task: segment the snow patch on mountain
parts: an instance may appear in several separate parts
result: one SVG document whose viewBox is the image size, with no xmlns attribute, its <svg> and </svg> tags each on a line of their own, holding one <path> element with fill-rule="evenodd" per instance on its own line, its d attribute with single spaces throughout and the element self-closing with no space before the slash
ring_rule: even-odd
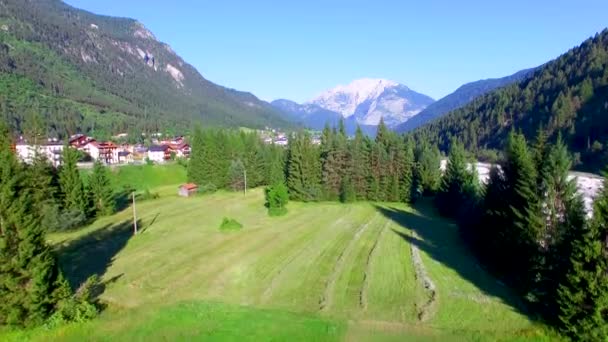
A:
<svg viewBox="0 0 608 342">
<path fill-rule="evenodd" d="M 434 101 L 432 98 L 414 91 L 403 85 L 392 80 L 365 78 L 354 81 L 347 85 L 340 85 L 324 92 L 306 103 L 318 106 L 325 109 L 339 113 L 346 118 L 354 117 L 358 123 L 366 125 L 377 125 L 382 117 L 388 126 L 394 126 L 406 121 L 421 111 Z"/>
</svg>

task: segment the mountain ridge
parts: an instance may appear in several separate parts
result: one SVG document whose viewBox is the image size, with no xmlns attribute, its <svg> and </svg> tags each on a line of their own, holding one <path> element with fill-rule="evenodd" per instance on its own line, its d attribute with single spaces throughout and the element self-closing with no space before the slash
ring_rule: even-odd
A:
<svg viewBox="0 0 608 342">
<path fill-rule="evenodd" d="M 0 99 L 3 107 L 16 109 L 4 114 L 14 130 L 21 131 L 33 120 L 23 113 L 42 112 L 41 119 L 53 134 L 63 135 L 77 131 L 97 130 L 107 134 L 134 128 L 141 130 L 160 130 L 169 127 L 187 131 L 196 121 L 210 125 L 263 127 L 267 125 L 283 127 L 292 126 L 274 107 L 249 93 L 220 86 L 209 81 L 173 51 L 167 43 L 159 42 L 151 31 L 135 19 L 99 15 L 75 8 L 58 0 L 0 0 L 0 89 L 17 89 L 30 95 L 6 93 Z M 26 90 L 15 86 L 16 82 L 29 83 Z M 24 99 L 32 96 L 36 99 L 30 105 Z"/>
<path fill-rule="evenodd" d="M 434 101 L 431 97 L 417 92 L 404 85 L 397 82 L 384 79 L 362 78 L 353 81 L 345 85 L 339 85 L 323 92 L 304 104 L 313 104 L 328 110 L 339 113 L 345 118 L 354 117 L 357 123 L 370 126 L 377 125 L 382 117 L 388 126 L 394 126 L 408 120 Z"/>
<path fill-rule="evenodd" d="M 475 99 L 494 90 L 522 80 L 531 75 L 538 67 L 525 69 L 505 77 L 484 79 L 463 84 L 451 93 L 431 104 L 411 119 L 395 127 L 395 131 L 401 133 L 405 133 L 413 130 L 427 123 L 443 116 L 454 110 L 461 108 Z"/>
<path fill-rule="evenodd" d="M 575 156 L 575 162 L 581 170 L 596 172 L 604 168 L 608 159 L 608 149 L 605 145 L 608 140 L 608 121 L 605 114 L 608 107 L 608 28 L 535 70 L 531 76 L 519 82 L 497 89 L 478 98 L 443 117 L 411 132 L 416 138 L 428 140 L 446 150 L 453 139 L 460 140 L 470 151 L 483 152 L 489 149 L 502 149 L 508 133 L 514 130 L 521 132 L 532 142 L 539 128 L 543 129 L 550 138 L 554 140 L 561 136 Z"/>
</svg>

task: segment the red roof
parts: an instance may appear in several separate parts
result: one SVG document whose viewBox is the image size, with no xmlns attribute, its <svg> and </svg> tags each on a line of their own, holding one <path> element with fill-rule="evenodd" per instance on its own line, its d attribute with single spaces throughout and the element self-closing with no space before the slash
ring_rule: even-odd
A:
<svg viewBox="0 0 608 342">
<path fill-rule="evenodd" d="M 199 188 L 197 187 L 199 186 L 193 183 L 188 183 L 183 185 L 179 188 L 183 188 L 189 191 L 192 190 Z"/>
</svg>

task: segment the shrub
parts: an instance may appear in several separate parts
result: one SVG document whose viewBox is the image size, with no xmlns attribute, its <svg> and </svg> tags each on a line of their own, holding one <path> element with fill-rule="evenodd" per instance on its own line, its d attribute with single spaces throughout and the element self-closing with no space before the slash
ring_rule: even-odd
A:
<svg viewBox="0 0 608 342">
<path fill-rule="evenodd" d="M 237 231 L 243 228 L 242 224 L 235 220 L 230 218 L 224 217 L 221 224 L 220 225 L 219 229 L 222 231 Z"/>
<path fill-rule="evenodd" d="M 148 200 L 158 199 L 160 197 L 158 193 L 154 193 L 149 190 L 150 189 L 145 189 L 144 192 L 137 195 L 137 200 L 143 201 Z"/>
<path fill-rule="evenodd" d="M 56 327 L 67 323 L 74 322 L 78 323 L 87 321 L 96 317 L 101 309 L 97 299 L 101 286 L 98 275 L 93 275 L 86 280 L 73 295 L 59 302 L 55 311 L 49 318 L 45 325 L 48 328 Z"/>
<path fill-rule="evenodd" d="M 288 202 L 289 197 L 288 190 L 286 185 L 282 183 L 278 183 L 274 185 L 267 187 L 265 191 L 265 195 L 266 201 L 265 205 L 268 209 L 268 214 L 271 216 L 279 216 L 283 215 L 287 213 L 286 205 Z"/>
<path fill-rule="evenodd" d="M 218 189 L 216 185 L 212 183 L 208 183 L 208 184 L 201 186 L 199 186 L 198 190 L 198 194 L 210 194 L 216 192 Z"/>
<path fill-rule="evenodd" d="M 85 214 L 79 210 L 75 209 L 69 210 L 70 209 L 61 210 L 57 204 L 46 204 L 42 209 L 42 225 L 49 231 L 55 232 L 72 230 L 82 226 L 87 223 L 87 218 Z"/>
</svg>

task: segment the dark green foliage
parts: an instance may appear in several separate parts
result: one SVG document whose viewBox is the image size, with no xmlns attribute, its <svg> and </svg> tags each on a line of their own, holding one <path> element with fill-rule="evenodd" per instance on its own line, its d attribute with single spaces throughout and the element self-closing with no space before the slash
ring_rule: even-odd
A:
<svg viewBox="0 0 608 342">
<path fill-rule="evenodd" d="M 287 184 L 289 191 L 290 199 L 304 201 L 313 201 L 321 199 L 321 166 L 319 160 L 319 150 L 311 142 L 309 134 L 305 133 L 292 134 L 289 140 L 287 160 Z"/>
<path fill-rule="evenodd" d="M 46 244 L 45 237 L 46 228 L 41 225 L 41 216 L 37 212 L 37 204 L 32 194 L 34 186 L 11 150 L 8 131 L 2 126 L 0 134 L 0 325 L 31 326 L 41 324 L 70 297 L 71 291 L 60 270 L 51 248 Z"/>
<path fill-rule="evenodd" d="M 115 212 L 116 206 L 115 198 L 113 188 L 108 173 L 107 168 L 101 164 L 98 160 L 94 165 L 92 172 L 89 178 L 88 185 L 95 212 L 100 216 L 110 215 Z"/>
<path fill-rule="evenodd" d="M 205 174 L 206 171 L 205 166 L 205 156 L 203 152 L 205 145 L 204 137 L 201 128 L 197 126 L 195 129 L 191 139 L 191 152 L 190 159 L 188 165 L 188 181 L 196 184 L 200 186 L 206 184 L 208 181 Z"/>
<path fill-rule="evenodd" d="M 94 133 L 97 138 L 104 139 L 118 132 L 130 132 L 130 139 L 136 140 L 142 132 L 150 133 L 174 129 L 180 131 L 189 131 L 193 122 L 204 120 L 206 124 L 218 126 L 245 126 L 256 127 L 289 125 L 270 105 L 259 100 L 253 95 L 218 86 L 206 80 L 191 66 L 186 63 L 165 44 L 152 37 L 146 38 L 147 30 L 135 20 L 102 16 L 76 9 L 59 1 L 35 1 L 7 0 L 2 2 L 0 20 L 8 29 L 0 31 L 0 113 L 14 130 L 24 132 L 28 126 L 32 126 L 30 112 L 40 112 L 43 125 L 50 135 L 66 136 L 77 132 Z M 154 64 L 137 53 L 138 48 L 150 53 L 155 57 Z M 179 71 L 184 78 L 175 78 L 167 71 L 169 66 Z"/>
<path fill-rule="evenodd" d="M 548 137 L 554 138 L 561 132 L 566 143 L 570 150 L 581 155 L 581 161 L 585 169 L 600 170 L 606 161 L 606 152 L 604 148 L 592 149 L 592 143 L 596 141 L 603 145 L 608 139 L 608 122 L 605 117 L 608 100 L 608 30 L 604 30 L 558 58 L 536 69 L 531 77 L 478 98 L 468 105 L 424 126 L 417 129 L 414 134 L 421 140 L 427 140 L 446 151 L 451 139 L 456 138 L 470 151 L 476 151 L 480 149 L 502 149 L 505 145 L 506 139 L 512 129 L 520 130 L 530 140 L 536 133 L 537 128 L 542 125 L 546 131 Z"/>
<path fill-rule="evenodd" d="M 465 239 L 481 257 L 482 261 L 520 292 L 527 301 L 529 309 L 538 314 L 548 322 L 554 324 L 575 340 L 594 341 L 604 341 L 608 330 L 608 258 L 607 242 L 608 234 L 608 191 L 604 190 L 595 203 L 593 220 L 588 224 L 582 198 L 577 193 L 575 180 L 569 178 L 568 173 L 572 165 L 572 159 L 565 144 L 559 136 L 555 144 L 551 144 L 540 130 L 533 149 L 529 149 L 523 134 L 511 133 L 505 149 L 505 159 L 499 168 L 493 168 L 478 210 L 471 211 L 474 220 L 458 220 Z M 450 154 L 450 161 L 437 200 L 439 208 L 451 202 L 444 193 L 464 163 L 462 147 L 455 143 Z"/>
<path fill-rule="evenodd" d="M 27 176 L 31 183 L 36 185 L 32 189 L 31 198 L 36 209 L 35 210 L 36 214 L 40 214 L 41 218 L 44 220 L 51 210 L 59 209 L 59 202 L 56 200 L 58 191 L 58 181 L 56 171 L 50 164 L 48 160 L 41 154 L 37 154 L 34 158 L 33 163 L 26 166 Z"/>
<path fill-rule="evenodd" d="M 434 102 L 428 106 L 420 113 L 395 128 L 396 132 L 409 132 L 425 124 L 441 117 L 453 111 L 466 105 L 475 99 L 488 93 L 496 89 L 515 83 L 519 82 L 529 77 L 534 73 L 535 69 L 526 69 L 509 76 L 501 78 L 480 80 L 462 85 L 452 93 Z"/>
<path fill-rule="evenodd" d="M 370 173 L 369 152 L 368 148 L 369 144 L 361 129 L 358 127 L 356 131 L 355 136 L 351 143 L 351 180 L 357 199 L 362 200 L 366 199 L 368 194 Z"/>
<path fill-rule="evenodd" d="M 435 201 L 440 213 L 445 216 L 455 218 L 459 218 L 463 214 L 462 210 L 467 207 L 474 206 L 477 201 L 479 192 L 479 180 L 476 174 L 476 168 L 468 166 L 466 154 L 464 147 L 455 141 L 451 146 L 448 160 Z"/>
<path fill-rule="evenodd" d="M 432 147 L 426 143 L 422 143 L 417 148 L 415 153 L 416 157 L 416 164 L 414 170 L 414 186 L 415 190 L 419 195 L 426 194 L 434 194 L 439 188 L 441 177 L 440 165 L 441 161 L 441 156 L 436 147 Z"/>
<path fill-rule="evenodd" d="M 232 161 L 229 169 L 230 187 L 233 191 L 244 191 L 246 186 L 245 181 L 245 167 L 240 159 Z"/>
<path fill-rule="evenodd" d="M 87 200 L 82 179 L 77 167 L 78 157 L 77 151 L 71 148 L 66 146 L 63 151 L 62 164 L 59 171 L 59 180 L 63 209 L 70 211 L 85 213 L 87 212 Z"/>
<path fill-rule="evenodd" d="M 285 183 L 285 151 L 280 147 L 272 145 L 264 149 L 265 153 L 264 159 L 265 163 L 266 175 L 264 182 L 264 184 L 270 184 Z"/>
<path fill-rule="evenodd" d="M 265 193 L 266 202 L 265 204 L 268 209 L 269 216 L 280 216 L 286 214 L 287 212 L 286 206 L 288 202 L 289 198 L 289 194 L 287 186 L 283 183 L 277 183 L 273 185 L 266 188 Z"/>
<path fill-rule="evenodd" d="M 198 185 L 203 192 L 208 192 L 212 189 L 231 189 L 235 191 L 243 191 L 245 184 L 245 171 L 247 180 L 247 189 L 283 181 L 284 177 L 284 150 L 276 146 L 262 144 L 260 137 L 257 133 L 246 133 L 234 130 L 216 129 L 202 130 L 196 127 L 192 140 L 192 150 L 188 170 L 188 180 Z"/>
<path fill-rule="evenodd" d="M 100 283 L 99 277 L 97 275 L 93 275 L 86 280 L 77 290 L 75 294 L 70 294 L 66 299 L 59 303 L 56 310 L 49 318 L 45 326 L 50 328 L 71 322 L 80 323 L 93 319 L 98 315 L 100 306 L 96 298 L 99 291 Z"/>
<path fill-rule="evenodd" d="M 343 203 L 350 203 L 356 201 L 356 192 L 352 182 L 350 178 L 350 176 L 344 176 L 346 177 L 342 178 L 340 189 L 340 201 Z"/>
<path fill-rule="evenodd" d="M 237 220 L 225 217 L 224 217 L 220 225 L 219 230 L 222 231 L 237 231 L 242 229 L 243 228 L 242 224 L 237 221 Z"/>
<path fill-rule="evenodd" d="M 595 202 L 593 220 L 586 226 L 581 226 L 569 231 L 566 243 L 571 251 L 568 262 L 567 267 L 563 269 L 565 276 L 560 283 L 557 295 L 558 312 L 561 330 L 575 340 L 588 341 L 605 341 L 608 334 L 608 278 L 606 274 L 608 267 L 608 245 L 608 185 L 605 181 L 604 187 Z"/>
</svg>

